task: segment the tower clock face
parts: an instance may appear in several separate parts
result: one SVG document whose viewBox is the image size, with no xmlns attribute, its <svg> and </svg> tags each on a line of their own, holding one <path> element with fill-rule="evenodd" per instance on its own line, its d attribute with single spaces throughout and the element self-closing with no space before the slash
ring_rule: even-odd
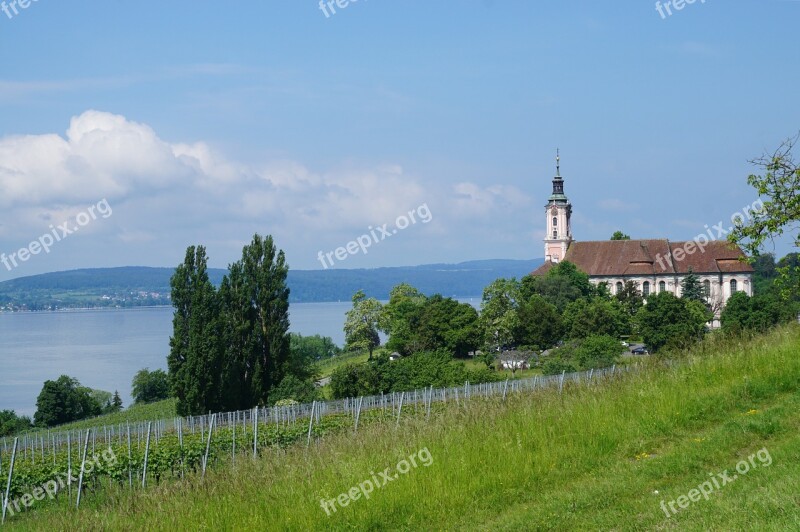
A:
<svg viewBox="0 0 800 532">
<path fill-rule="evenodd" d="M 554 205 L 551 209 L 551 213 L 552 215 L 556 215 L 558 214 L 558 210 Z"/>
</svg>

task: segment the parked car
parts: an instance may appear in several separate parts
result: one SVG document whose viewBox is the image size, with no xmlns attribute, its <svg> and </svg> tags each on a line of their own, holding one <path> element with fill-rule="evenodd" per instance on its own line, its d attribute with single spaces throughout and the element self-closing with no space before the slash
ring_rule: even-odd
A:
<svg viewBox="0 0 800 532">
<path fill-rule="evenodd" d="M 631 350 L 632 354 L 639 355 L 644 355 L 649 354 L 649 352 L 646 347 L 647 346 L 641 346 Z"/>
<path fill-rule="evenodd" d="M 630 345 L 629 343 L 625 341 L 621 341 L 621 345 L 625 347 L 629 347 Z"/>
</svg>

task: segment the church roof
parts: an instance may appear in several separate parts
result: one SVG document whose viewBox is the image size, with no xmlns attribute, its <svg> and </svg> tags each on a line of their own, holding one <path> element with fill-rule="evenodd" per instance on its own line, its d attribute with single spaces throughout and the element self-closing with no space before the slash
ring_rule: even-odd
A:
<svg viewBox="0 0 800 532">
<path fill-rule="evenodd" d="M 591 276 L 610 276 L 623 277 L 630 276 L 686 274 L 690 269 L 699 274 L 736 273 L 749 273 L 754 271 L 748 263 L 738 260 L 745 256 L 740 248 L 725 241 L 710 241 L 702 251 L 696 242 L 671 242 L 665 239 L 644 240 L 592 241 L 584 242 L 571 242 L 564 259 L 573 263 L 581 270 Z M 532 275 L 544 275 L 554 266 L 551 262 L 545 262 Z"/>
</svg>

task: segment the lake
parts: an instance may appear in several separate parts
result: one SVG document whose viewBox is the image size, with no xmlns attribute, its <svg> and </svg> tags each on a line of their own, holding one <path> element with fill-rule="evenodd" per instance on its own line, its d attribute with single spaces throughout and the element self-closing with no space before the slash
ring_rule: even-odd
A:
<svg viewBox="0 0 800 532">
<path fill-rule="evenodd" d="M 33 415 L 37 397 L 45 380 L 53 380 L 64 374 L 78 379 L 83 385 L 112 392 L 118 390 L 126 406 L 130 404 L 131 381 L 136 372 L 143 368 L 166 370 L 166 360 L 172 328 L 172 307 L 27 313 L 0 313 L 0 410 L 11 409 L 22 415 Z M 339 346 L 344 344 L 343 326 L 346 312 L 352 307 L 350 302 L 329 303 L 293 303 L 290 307 L 291 331 L 305 335 L 318 334 L 331 337 Z M 481 298 L 462 298 L 458 300 L 478 306 Z"/>
</svg>

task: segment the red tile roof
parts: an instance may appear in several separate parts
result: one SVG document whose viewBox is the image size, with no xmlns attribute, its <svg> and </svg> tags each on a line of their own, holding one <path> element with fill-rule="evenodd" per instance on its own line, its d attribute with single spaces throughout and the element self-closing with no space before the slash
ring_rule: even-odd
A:
<svg viewBox="0 0 800 532">
<path fill-rule="evenodd" d="M 670 242 L 665 239 L 573 242 L 569 247 L 564 260 L 572 262 L 581 270 L 591 276 L 632 276 L 687 273 L 690 267 L 696 273 L 749 273 L 754 271 L 748 263 L 740 261 L 744 256 L 740 248 L 725 241 L 710 241 L 701 248 L 695 241 L 681 242 Z M 552 263 L 546 262 L 531 275 L 544 275 L 553 267 Z"/>
</svg>

